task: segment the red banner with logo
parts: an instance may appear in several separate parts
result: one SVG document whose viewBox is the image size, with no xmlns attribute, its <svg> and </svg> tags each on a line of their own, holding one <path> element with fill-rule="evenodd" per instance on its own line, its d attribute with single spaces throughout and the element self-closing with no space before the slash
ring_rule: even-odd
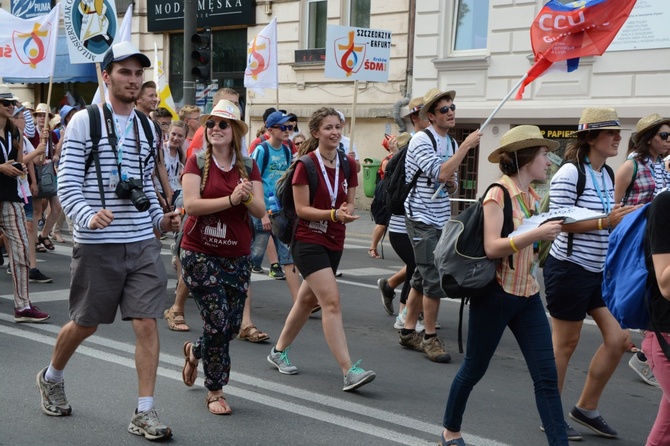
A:
<svg viewBox="0 0 670 446">
<path fill-rule="evenodd" d="M 563 4 L 556 0 L 551 0 L 542 9 L 531 26 L 531 42 L 535 59 L 535 63 L 529 71 L 517 94 L 516 99 L 521 99 L 525 87 L 547 70 L 553 63 L 561 61 L 570 60 L 569 66 L 574 70 L 577 66 L 577 58 L 585 56 L 602 55 L 616 36 L 628 17 L 637 0 L 590 0 Z"/>
</svg>

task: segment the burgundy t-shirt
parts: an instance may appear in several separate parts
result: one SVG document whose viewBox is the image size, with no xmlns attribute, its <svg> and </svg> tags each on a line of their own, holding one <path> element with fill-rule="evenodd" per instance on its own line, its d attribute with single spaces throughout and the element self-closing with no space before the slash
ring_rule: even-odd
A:
<svg viewBox="0 0 670 446">
<path fill-rule="evenodd" d="M 329 219 L 317 222 L 310 222 L 300 219 L 294 239 L 304 242 L 322 245 L 333 251 L 343 251 L 345 236 L 345 225 L 339 222 L 333 222 Z M 338 181 L 335 209 L 339 209 L 340 205 L 346 201 L 348 189 L 352 187 L 357 187 L 358 184 L 355 161 L 347 155 L 350 169 L 350 178 L 344 178 L 344 171 L 341 166 Z M 316 168 L 319 181 L 312 207 L 327 210 L 332 209 L 330 195 L 315 153 L 311 151 L 309 155 L 313 160 Z M 293 178 L 292 185 L 308 184 L 307 171 L 302 163 L 298 163 Z M 336 169 L 325 166 L 331 187 L 334 184 Z"/>
<path fill-rule="evenodd" d="M 197 216 L 188 216 L 184 226 L 184 233 L 181 245 L 182 249 L 223 257 L 231 258 L 249 255 L 252 238 L 251 228 L 249 222 L 250 216 L 245 205 L 241 204 L 213 214 Z M 212 161 L 210 165 L 209 174 L 205 188 L 201 194 L 202 198 L 216 198 L 230 195 L 240 180 L 240 173 L 236 167 L 225 173 Z M 201 174 L 197 164 L 197 156 L 193 156 L 188 159 L 183 173 Z M 261 181 L 260 171 L 254 161 L 250 181 Z"/>
</svg>

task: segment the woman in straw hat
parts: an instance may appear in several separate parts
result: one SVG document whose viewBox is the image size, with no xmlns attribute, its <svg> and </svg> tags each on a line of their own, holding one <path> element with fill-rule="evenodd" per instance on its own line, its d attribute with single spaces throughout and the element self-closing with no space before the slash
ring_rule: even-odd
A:
<svg viewBox="0 0 670 446">
<path fill-rule="evenodd" d="M 665 168 L 663 160 L 670 149 L 670 120 L 654 113 L 640 119 L 637 124 L 635 137 L 631 138 L 633 142 L 633 151 L 629 154 L 628 158 L 616 172 L 615 181 L 615 192 L 614 197 L 616 202 L 624 201 L 624 204 L 644 204 L 649 202 L 660 192 L 670 186 L 670 174 Z"/>
<path fill-rule="evenodd" d="M 632 205 L 649 203 L 656 195 L 670 186 L 670 173 L 665 168 L 664 158 L 670 149 L 670 119 L 665 119 L 654 113 L 640 119 L 637 124 L 635 133 L 631 136 L 632 148 L 626 160 L 617 171 L 615 177 L 615 192 L 614 197 L 616 202 Z M 629 362 L 629 366 L 637 373 L 644 382 L 657 388 L 658 384 L 646 361 L 646 356 L 631 343 L 628 351 L 634 353 Z"/>
<path fill-rule="evenodd" d="M 568 146 L 564 157 L 567 162 L 555 173 L 550 186 L 550 210 L 575 206 L 586 208 L 606 215 L 607 217 L 563 225 L 563 231 L 552 245 L 543 270 L 547 305 L 552 324 L 552 335 L 560 388 L 562 390 L 569 361 L 578 343 L 584 319 L 588 313 L 596 323 L 605 341 L 596 352 L 590 364 L 586 381 L 579 400 L 569 413 L 570 418 L 594 431 L 601 436 L 615 439 L 617 432 L 608 425 L 597 410 L 599 400 L 604 388 L 629 345 L 630 338 L 609 311 L 602 298 L 601 285 L 609 233 L 634 206 L 623 206 L 615 201 L 613 181 L 605 164 L 607 158 L 617 155 L 621 137 L 621 127 L 616 111 L 611 108 L 586 108 L 582 113 L 576 135 L 576 141 Z M 578 196 L 576 186 L 580 173 L 586 179 L 583 193 Z M 570 439 L 581 440 L 581 434 L 568 426 Z"/>
<path fill-rule="evenodd" d="M 250 279 L 250 251 L 252 235 L 248 214 L 261 218 L 265 212 L 261 179 L 258 168 L 253 162 L 250 174 L 245 164 L 249 162 L 241 155 L 241 141 L 248 128 L 240 118 L 240 111 L 231 101 L 221 100 L 209 114 L 202 116 L 200 120 L 205 129 L 206 150 L 204 154 L 204 168 L 200 169 L 196 156 L 190 157 L 184 169 L 182 184 L 185 210 L 189 216 L 184 225 L 181 253 L 183 279 L 191 292 L 203 318 L 203 335 L 194 342 L 185 342 L 184 347 L 185 363 L 182 373 L 184 384 L 192 387 L 197 377 L 198 360 L 202 359 L 207 390 L 206 406 L 213 415 L 227 415 L 233 412 L 223 396 L 222 387 L 228 383 L 230 368 L 229 343 L 240 329 L 242 314 Z"/>
<path fill-rule="evenodd" d="M 319 180 L 313 201 L 310 202 L 308 171 L 303 161 L 296 164 L 292 181 L 295 209 L 299 219 L 291 249 L 296 266 L 304 278 L 276 345 L 271 350 L 267 360 L 283 374 L 298 374 L 298 369 L 288 358 L 288 350 L 318 303 L 322 309 L 322 322 L 325 339 L 344 376 L 344 391 L 352 391 L 372 381 L 376 377 L 375 372 L 358 367 L 361 361 L 352 364 L 345 335 L 340 304 L 340 295 L 335 278 L 335 273 L 342 256 L 346 231 L 345 225 L 360 218 L 354 214 L 354 202 L 357 183 L 354 157 L 340 155 L 338 149 L 342 133 L 342 125 L 337 110 L 324 107 L 315 111 L 309 121 L 308 126 L 311 137 L 300 147 L 314 163 Z M 349 163 L 349 178 L 345 178 L 344 162 Z"/>
<path fill-rule="evenodd" d="M 483 377 L 506 328 L 510 328 L 522 351 L 534 383 L 536 404 L 550 445 L 567 445 L 568 441 L 565 430 L 555 364 L 552 350 L 550 329 L 543 307 L 535 274 L 538 266 L 533 246 L 538 240 L 551 241 L 561 232 L 560 221 L 550 221 L 524 233 L 510 237 L 501 237 L 504 220 L 504 191 L 496 187 L 488 191 L 484 199 L 484 245 L 488 258 L 506 258 L 513 255 L 513 270 L 506 260 L 499 263 L 495 280 L 484 295 L 470 302 L 466 356 L 452 383 L 443 421 L 444 430 L 441 437 L 440 445 L 465 445 L 460 433 L 463 414 L 472 389 Z M 510 130 L 501 137 L 501 146 L 487 158 L 491 163 L 498 163 L 503 175 L 499 181 L 508 191 L 511 197 L 514 225 L 515 229 L 538 208 L 539 199 L 530 182 L 544 180 L 551 163 L 546 153 L 557 149 L 559 145 L 556 141 L 544 139 L 538 126 L 522 125 Z"/>
</svg>

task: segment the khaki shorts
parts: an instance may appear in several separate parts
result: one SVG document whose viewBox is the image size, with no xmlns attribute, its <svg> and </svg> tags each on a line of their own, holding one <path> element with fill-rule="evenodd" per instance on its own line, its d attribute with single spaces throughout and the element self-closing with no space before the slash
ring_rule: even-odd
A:
<svg viewBox="0 0 670 446">
<path fill-rule="evenodd" d="M 117 310 L 120 309 L 123 321 L 138 318 L 148 318 L 153 319 L 162 318 L 166 295 L 167 277 L 160 255 L 162 244 L 158 239 L 153 238 L 147 240 L 123 244 L 74 244 L 71 266 L 71 282 L 69 302 L 71 320 L 82 326 L 96 326 L 100 324 L 110 324 L 114 322 Z"/>
<path fill-rule="evenodd" d="M 433 299 L 440 299 L 446 296 L 441 288 L 441 282 L 438 270 L 434 263 L 434 251 L 442 231 L 434 227 L 418 221 L 414 221 L 405 217 L 407 232 L 412 244 L 416 266 L 411 281 L 411 287 L 427 297 Z"/>
</svg>

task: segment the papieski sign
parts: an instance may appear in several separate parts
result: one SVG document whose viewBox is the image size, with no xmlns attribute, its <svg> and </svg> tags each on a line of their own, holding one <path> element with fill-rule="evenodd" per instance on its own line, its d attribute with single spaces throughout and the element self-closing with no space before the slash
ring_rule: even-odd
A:
<svg viewBox="0 0 670 446">
<path fill-rule="evenodd" d="M 255 25 L 255 0 L 197 0 L 197 27 L 213 27 L 241 25 Z M 184 0 L 147 0 L 148 32 L 154 32 L 183 31 Z"/>
</svg>

